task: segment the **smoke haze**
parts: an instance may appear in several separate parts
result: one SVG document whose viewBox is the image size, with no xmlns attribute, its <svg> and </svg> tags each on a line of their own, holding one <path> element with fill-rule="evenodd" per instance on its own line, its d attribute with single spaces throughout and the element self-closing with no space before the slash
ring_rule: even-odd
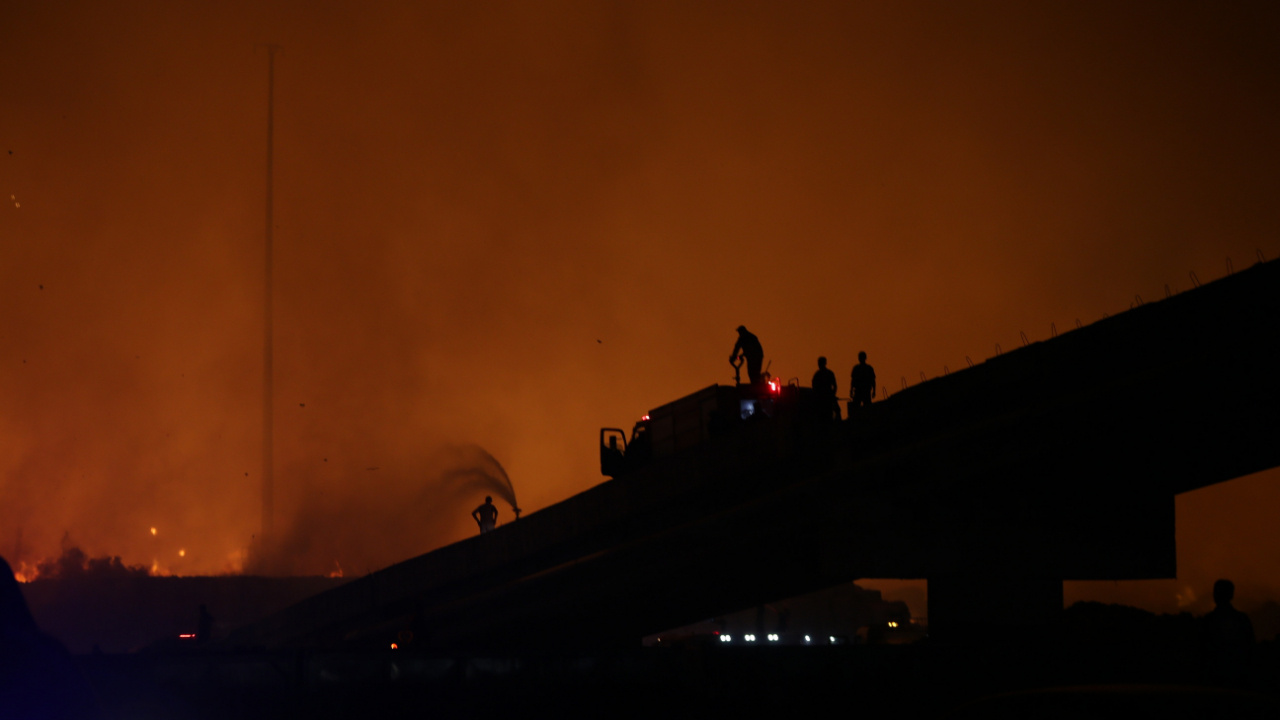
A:
<svg viewBox="0 0 1280 720">
<path fill-rule="evenodd" d="M 513 503 L 482 456 L 455 458 L 457 447 L 481 448 L 509 470 L 530 513 L 598 483 L 597 428 L 628 425 L 648 409 L 733 375 L 725 361 L 740 323 L 759 335 L 776 377 L 809 379 L 818 355 L 828 356 L 843 389 L 860 349 L 890 390 L 1018 345 L 1020 330 L 1034 339 L 1175 291 L 1255 259 L 1278 254 L 1280 23 L 1274 4 L 1010 3 L 287 2 L 219 3 L 5 3 L 0 24 L 0 389 L 0 547 L 33 561 L 57 556 L 65 531 L 90 555 L 187 574 L 240 571 L 260 530 L 263 264 L 267 43 L 278 43 L 275 95 L 276 508 L 282 555 L 259 559 L 270 572 L 363 572 L 474 533 L 468 513 L 488 492 Z M 1201 588 L 1221 574 L 1261 587 L 1280 575 L 1280 538 L 1269 518 L 1280 496 L 1276 471 L 1178 500 L 1181 582 Z M 1212 377 L 1209 392 L 1239 392 L 1248 379 Z"/>
</svg>

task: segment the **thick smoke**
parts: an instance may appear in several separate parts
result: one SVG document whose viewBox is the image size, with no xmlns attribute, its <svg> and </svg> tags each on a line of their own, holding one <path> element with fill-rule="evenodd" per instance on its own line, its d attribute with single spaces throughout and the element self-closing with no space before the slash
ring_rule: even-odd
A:
<svg viewBox="0 0 1280 720">
<path fill-rule="evenodd" d="M 364 467 L 351 482 L 325 485 L 319 492 L 304 492 L 296 504 L 296 509 L 278 520 L 280 537 L 255 546 L 245 571 L 256 574 L 285 575 L 328 574 L 364 574 L 474 534 L 477 530 L 469 512 L 488 494 L 496 495 L 516 509 L 514 487 L 499 462 L 477 445 L 445 445 L 428 454 L 422 463 L 410 470 L 385 467 Z M 503 509 L 499 517 L 500 523 L 513 521 L 514 515 Z"/>
</svg>

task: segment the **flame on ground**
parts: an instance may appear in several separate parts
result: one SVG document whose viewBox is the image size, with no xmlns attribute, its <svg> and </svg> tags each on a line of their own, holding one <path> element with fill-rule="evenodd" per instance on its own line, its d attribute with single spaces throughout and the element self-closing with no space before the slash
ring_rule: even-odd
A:
<svg viewBox="0 0 1280 720">
<path fill-rule="evenodd" d="M 28 583 L 33 581 L 39 577 L 39 572 L 37 567 L 24 562 L 20 562 L 13 568 L 15 579 L 20 583 Z"/>
<path fill-rule="evenodd" d="M 51 558 L 32 563 L 20 560 L 13 569 L 15 577 L 19 582 L 28 583 L 40 579 L 63 579 L 89 577 L 138 577 L 156 574 L 161 569 L 155 564 L 151 569 L 138 565 L 126 565 L 119 556 L 106 556 L 92 559 L 78 547 L 70 546 L 64 549 L 59 557 L 55 559 Z"/>
<path fill-rule="evenodd" d="M 11 564 L 15 578 L 20 583 L 29 583 L 43 579 L 105 578 L 138 577 L 170 577 L 179 575 L 154 557 L 150 565 L 128 565 L 118 556 L 90 557 L 78 547 L 71 546 L 64 549 L 61 556 L 32 562 L 21 560 Z M 243 573 L 245 551 L 239 550 L 228 554 L 221 575 L 238 575 Z M 342 568 L 335 563 L 336 570 L 328 574 L 328 577 L 342 577 Z M 180 549 L 177 555 L 186 558 L 185 549 Z"/>
</svg>

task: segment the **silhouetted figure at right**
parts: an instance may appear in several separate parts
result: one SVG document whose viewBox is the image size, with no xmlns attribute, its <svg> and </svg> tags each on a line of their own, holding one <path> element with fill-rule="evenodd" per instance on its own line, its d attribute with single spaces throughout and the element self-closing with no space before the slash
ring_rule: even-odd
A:
<svg viewBox="0 0 1280 720">
<path fill-rule="evenodd" d="M 484 504 L 477 507 L 472 513 L 472 517 L 477 521 L 481 534 L 486 533 L 495 529 L 498 512 L 497 507 L 493 505 L 491 496 L 486 496 Z"/>
<path fill-rule="evenodd" d="M 819 356 L 818 361 L 818 369 L 813 376 L 811 385 L 821 407 L 825 409 L 827 418 L 839 420 L 841 416 L 837 395 L 837 383 L 835 375 L 827 366 L 827 358 Z"/>
<path fill-rule="evenodd" d="M 28 608 L 20 588 L 8 563 L 0 557 L 0 718 L 20 720 L 34 719 L 95 718 L 98 714 L 92 692 L 74 664 L 69 653 L 58 641 L 40 631 Z"/>
<path fill-rule="evenodd" d="M 866 354 L 864 350 L 858 354 L 858 364 L 853 367 L 851 374 L 851 400 L 850 409 L 864 405 L 869 406 L 874 398 L 876 390 L 876 381 L 874 369 L 866 363 Z"/>
<path fill-rule="evenodd" d="M 1214 584 L 1213 593 L 1216 608 L 1201 619 L 1201 633 L 1202 655 L 1209 681 L 1226 685 L 1238 686 L 1246 684 L 1255 638 L 1252 622 L 1246 614 L 1233 607 L 1234 585 L 1230 580 L 1220 579 Z"/>
<path fill-rule="evenodd" d="M 740 353 L 745 358 L 748 372 L 749 382 L 753 385 L 759 384 L 761 380 L 761 372 L 763 361 L 763 350 L 760 342 L 756 336 L 750 332 L 743 326 L 739 326 L 737 330 L 739 337 L 730 356 L 730 363 L 735 363 Z"/>
<path fill-rule="evenodd" d="M 200 604 L 198 611 L 198 616 L 195 640 L 197 644 L 204 644 L 210 641 L 212 636 L 212 629 L 214 620 L 212 616 L 208 611 L 206 605 Z"/>
</svg>

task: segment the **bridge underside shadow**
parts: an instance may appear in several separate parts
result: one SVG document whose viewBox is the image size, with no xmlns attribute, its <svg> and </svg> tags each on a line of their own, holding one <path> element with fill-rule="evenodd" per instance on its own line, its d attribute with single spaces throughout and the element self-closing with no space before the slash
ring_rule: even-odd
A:
<svg viewBox="0 0 1280 720">
<path fill-rule="evenodd" d="M 930 624 L 939 630 L 973 621 L 1038 622 L 1062 609 L 1061 581 L 1175 577 L 1174 495 L 1280 464 L 1280 266 L 1273 262 L 986 361 L 972 368 L 911 387 L 840 422 L 759 423 L 613 480 L 489 533 L 393 566 L 316 597 L 233 635 L 234 645 L 379 646 L 410 631 L 417 645 L 452 649 L 510 649 L 632 644 L 645 635 L 859 578 L 928 578 Z"/>
</svg>

